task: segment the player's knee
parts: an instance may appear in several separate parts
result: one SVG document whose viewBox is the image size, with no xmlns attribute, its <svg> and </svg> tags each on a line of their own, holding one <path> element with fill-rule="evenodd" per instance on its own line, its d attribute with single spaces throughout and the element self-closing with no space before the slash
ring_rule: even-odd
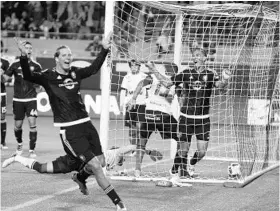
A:
<svg viewBox="0 0 280 211">
<path fill-rule="evenodd" d="M 188 151 L 182 150 L 178 150 L 178 155 L 183 158 L 187 157 L 188 155 Z"/>
<path fill-rule="evenodd" d="M 17 124 L 14 128 L 15 132 L 16 131 L 22 130 L 22 126 L 17 126 Z"/>
<path fill-rule="evenodd" d="M 30 126 L 30 131 L 32 132 L 36 132 L 37 130 L 36 124 L 35 126 Z"/>
<path fill-rule="evenodd" d="M 96 174 L 97 171 L 102 170 L 101 164 L 98 159 L 94 158 L 90 160 L 85 167 L 86 167 L 87 171 L 92 174 Z"/>
</svg>

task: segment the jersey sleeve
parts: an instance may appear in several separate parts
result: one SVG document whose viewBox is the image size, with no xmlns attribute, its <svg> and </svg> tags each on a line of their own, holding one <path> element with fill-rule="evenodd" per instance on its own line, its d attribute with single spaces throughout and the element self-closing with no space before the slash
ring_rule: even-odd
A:
<svg viewBox="0 0 280 211">
<path fill-rule="evenodd" d="M 10 67 L 8 67 L 8 68 L 5 72 L 5 74 L 9 76 L 10 78 L 14 73 L 15 67 L 15 63 L 12 63 Z"/>
<path fill-rule="evenodd" d="M 97 73 L 100 69 L 104 62 L 107 55 L 109 51 L 109 50 L 102 48 L 101 52 L 97 55 L 97 58 L 93 61 L 91 65 L 87 67 L 81 68 L 77 70 L 76 69 L 76 74 L 82 79 L 89 77 L 92 75 Z"/>
<path fill-rule="evenodd" d="M 174 84 L 177 86 L 179 86 L 179 84 L 184 83 L 188 83 L 189 79 L 188 75 L 187 70 L 184 70 L 184 71 L 171 77 L 171 80 L 173 83 Z"/>
<path fill-rule="evenodd" d="M 3 60 L 2 68 L 5 73 L 6 73 L 6 72 L 8 69 L 10 65 L 10 64 L 7 60 Z"/>
<path fill-rule="evenodd" d="M 121 86 L 121 89 L 126 89 L 126 91 L 128 87 L 127 86 L 127 76 L 129 75 L 126 75 L 123 79 Z"/>
<path fill-rule="evenodd" d="M 31 71 L 30 68 L 28 61 L 28 58 L 25 56 L 21 56 L 20 59 L 20 64 L 21 66 L 24 79 L 33 83 L 35 83 L 44 86 L 44 77 L 43 72 Z"/>
</svg>

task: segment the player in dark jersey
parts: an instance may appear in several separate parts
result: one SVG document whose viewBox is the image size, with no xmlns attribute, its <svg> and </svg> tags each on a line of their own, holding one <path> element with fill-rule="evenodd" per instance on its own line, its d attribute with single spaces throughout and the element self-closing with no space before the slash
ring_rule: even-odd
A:
<svg viewBox="0 0 280 211">
<path fill-rule="evenodd" d="M 6 116 L 6 110 L 7 112 L 6 105 L 7 101 L 6 94 L 5 79 L 3 75 L 7 70 L 9 66 L 9 61 L 5 59 L 1 58 L 1 149 L 8 149 L 7 145 L 6 144 L 6 131 L 7 127 Z M 1 51 L 2 53 L 2 49 L 1 47 Z"/>
<path fill-rule="evenodd" d="M 20 41 L 16 39 L 19 49 L 21 52 L 20 62 L 23 71 L 24 79 L 42 86 L 45 90 L 49 97 L 50 104 L 54 115 L 54 126 L 60 127 L 60 137 L 65 151 L 69 156 L 73 156 L 85 163 L 84 167 L 79 173 L 75 173 L 72 178 L 79 186 L 81 190 L 86 190 L 86 180 L 89 176 L 94 174 L 98 184 L 101 187 L 116 206 L 118 210 L 126 210 L 124 204 L 112 186 L 106 178 L 102 169 L 105 165 L 105 160 L 98 133 L 91 121 L 81 97 L 80 88 L 82 80 L 98 72 L 102 65 L 108 53 L 111 41 L 111 33 L 103 42 L 103 48 L 91 65 L 84 68 L 71 67 L 72 55 L 70 48 L 66 46 L 62 46 L 58 47 L 54 55 L 56 66 L 52 69 L 48 69 L 41 72 L 31 72 L 26 55 L 26 50 L 24 47 L 25 41 Z"/>
<path fill-rule="evenodd" d="M 231 77 L 231 72 L 228 70 L 223 70 L 221 78 L 215 71 L 208 68 L 204 65 L 207 59 L 208 51 L 197 45 L 196 47 L 191 48 L 192 57 L 194 64 L 194 68 L 185 70 L 178 74 L 170 78 L 165 77 L 157 71 L 154 65 L 150 64 L 150 69 L 164 86 L 168 87 L 175 84 L 178 87 L 181 83 L 183 86 L 179 96 L 180 105 L 179 132 L 180 136 L 179 149 L 174 160 L 174 164 L 172 168 L 172 173 L 174 174 L 178 173 L 179 164 L 182 167 L 184 176 L 193 176 L 194 172 L 194 165 L 204 157 L 207 151 L 210 132 L 210 120 L 209 116 L 210 104 L 210 98 L 212 93 L 212 89 L 216 87 L 222 90 L 226 89 L 228 82 Z M 190 147 L 192 135 L 196 135 L 197 141 L 197 149 L 190 161 L 190 165 L 187 165 L 188 152 Z"/>
<path fill-rule="evenodd" d="M 30 128 L 29 137 L 30 141 L 29 142 L 29 153 L 30 157 L 36 157 L 35 150 L 37 139 L 37 128 L 36 124 L 37 112 L 37 91 L 38 85 L 30 82 L 23 79 L 23 76 L 19 59 L 10 65 L 9 69 L 5 72 L 4 76 L 6 81 L 11 81 L 13 75 L 15 79 L 14 82 L 14 86 L 13 109 L 15 123 L 14 128 L 14 133 L 18 144 L 16 152 L 18 154 L 22 154 L 23 150 L 22 127 L 24 121 L 25 115 L 27 116 Z M 32 52 L 32 46 L 30 42 L 26 42 L 25 46 L 27 53 L 28 61 L 31 71 L 38 72 L 42 71 L 41 65 L 35 61 L 31 58 Z"/>
</svg>

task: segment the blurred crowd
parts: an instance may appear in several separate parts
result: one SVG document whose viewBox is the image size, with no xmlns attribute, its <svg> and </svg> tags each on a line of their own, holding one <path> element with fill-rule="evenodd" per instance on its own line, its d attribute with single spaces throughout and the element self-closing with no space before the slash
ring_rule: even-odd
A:
<svg viewBox="0 0 280 211">
<path fill-rule="evenodd" d="M 101 1 L 96 2 L 92 1 L 88 2 L 78 1 L 27 1 L 1 1 L 1 25 L 2 37 L 11 36 L 18 36 L 27 38 L 56 39 L 92 39 L 91 34 L 97 33 L 98 34 L 103 33 L 105 13 L 105 2 Z"/>
</svg>

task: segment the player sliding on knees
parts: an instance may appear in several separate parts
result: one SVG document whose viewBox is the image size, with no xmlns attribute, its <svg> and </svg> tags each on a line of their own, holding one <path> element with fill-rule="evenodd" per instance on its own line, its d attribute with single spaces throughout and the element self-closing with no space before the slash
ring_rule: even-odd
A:
<svg viewBox="0 0 280 211">
<path fill-rule="evenodd" d="M 31 71 L 28 61 L 26 49 L 24 46 L 27 42 L 16 39 L 15 40 L 21 53 L 20 60 L 24 80 L 32 82 L 42 86 L 48 95 L 54 118 L 54 126 L 60 128 L 60 137 L 64 150 L 68 156 L 78 159 L 85 163 L 84 167 L 77 173 L 73 175 L 72 179 L 81 187 L 86 185 L 86 180 L 89 176 L 94 174 L 98 185 L 103 189 L 105 194 L 109 197 L 118 210 L 127 210 L 123 202 L 117 193 L 115 189 L 106 178 L 102 169 L 105 165 L 105 160 L 98 132 L 92 123 L 81 97 L 80 89 L 82 80 L 95 74 L 100 70 L 111 47 L 112 33 L 103 39 L 101 50 L 90 66 L 79 69 L 71 66 L 73 59 L 71 49 L 67 46 L 63 45 L 58 47 L 54 55 L 54 59 L 56 63 L 56 67 L 39 72 Z"/>
<path fill-rule="evenodd" d="M 190 46 L 190 50 L 192 54 L 192 59 L 194 63 L 194 67 L 190 69 L 186 69 L 178 74 L 169 78 L 163 75 L 157 70 L 153 64 L 149 63 L 148 66 L 150 70 L 154 74 L 161 84 L 167 87 L 174 85 L 178 86 L 182 83 L 182 89 L 179 98 L 180 112 L 181 110 L 179 121 L 179 132 L 181 134 L 179 145 L 180 143 L 179 149 L 176 155 L 174 165 L 172 169 L 172 174 L 177 174 L 179 166 L 178 163 L 183 163 L 180 168 L 183 168 L 183 176 L 194 176 L 194 165 L 201 160 L 205 155 L 208 147 L 210 131 L 210 119 L 209 115 L 210 107 L 210 99 L 213 88 L 219 88 L 222 92 L 227 89 L 228 82 L 232 75 L 230 70 L 223 70 L 221 78 L 216 71 L 208 68 L 205 63 L 207 60 L 208 50 L 204 48 L 201 43 L 196 42 L 194 45 Z M 197 150 L 188 163 L 188 153 L 191 143 L 192 135 L 196 135 L 197 141 Z"/>
</svg>

